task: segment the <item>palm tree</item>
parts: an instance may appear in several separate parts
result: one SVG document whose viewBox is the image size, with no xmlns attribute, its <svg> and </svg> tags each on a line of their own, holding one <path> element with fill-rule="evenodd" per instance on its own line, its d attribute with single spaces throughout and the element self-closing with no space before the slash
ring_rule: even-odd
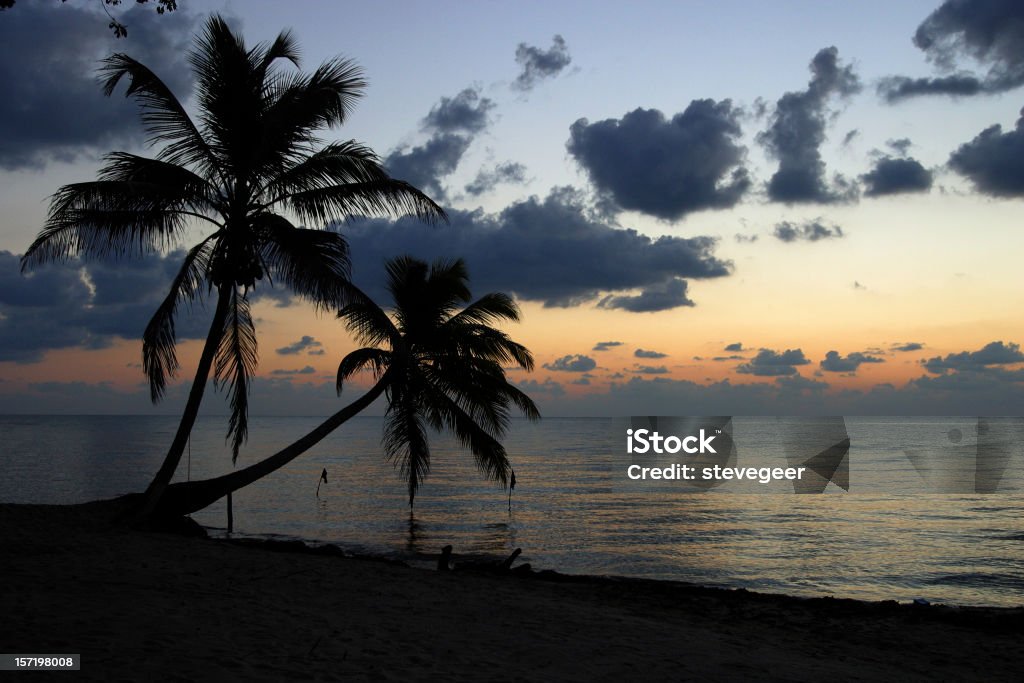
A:
<svg viewBox="0 0 1024 683">
<path fill-rule="evenodd" d="M 188 56 L 196 77 L 197 120 L 192 119 L 176 96 L 152 70 L 125 54 L 116 54 L 103 61 L 104 91 L 110 96 L 122 79 L 128 78 L 127 95 L 137 99 L 151 145 L 162 145 L 153 159 L 118 151 L 108 155 L 96 181 L 65 185 L 53 195 L 47 222 L 22 259 L 22 269 L 75 257 L 116 258 L 158 253 L 181 243 L 189 227 L 206 226 L 210 232 L 188 250 L 169 292 L 146 328 L 143 337 L 143 362 L 153 402 L 159 401 L 179 367 L 176 355 L 175 317 L 181 303 L 213 296 L 215 310 L 180 423 L 164 461 L 147 490 L 141 514 L 151 513 L 175 472 L 195 420 L 212 367 L 216 384 L 229 390 L 231 413 L 228 433 L 235 458 L 247 436 L 248 387 L 257 363 L 256 339 L 248 294 L 262 278 L 284 285 L 319 308 L 333 310 L 348 303 L 349 250 L 337 232 L 297 227 L 291 220 L 319 225 L 355 214 L 415 215 L 428 221 L 447 220 L 443 210 L 420 191 L 388 176 L 371 150 L 354 141 L 320 144 L 319 131 L 342 124 L 366 85 L 354 62 L 334 58 L 308 74 L 280 69 L 282 61 L 300 65 L 296 45 L 289 31 L 251 49 L 216 15 L 209 19 Z"/>
<path fill-rule="evenodd" d="M 527 370 L 534 368 L 531 352 L 491 325 L 502 320 L 519 321 L 519 309 L 511 298 L 501 293 L 487 294 L 459 310 L 471 298 L 463 260 L 430 264 L 405 256 L 387 263 L 388 287 L 394 303 L 390 316 L 364 295 L 358 295 L 338 313 L 359 342 L 368 345 L 345 355 L 338 368 L 337 389 L 340 396 L 345 381 L 361 370 L 371 370 L 377 380 L 370 390 L 294 443 L 258 463 L 214 479 L 172 485 L 161 503 L 161 515 L 176 516 L 200 510 L 222 497 L 257 480 L 292 461 L 383 394 L 388 398 L 383 441 L 385 452 L 407 483 L 410 506 L 431 465 L 428 431 L 451 431 L 472 453 L 479 469 L 487 478 L 507 485 L 512 471 L 500 440 L 506 432 L 512 407 L 531 419 L 539 419 L 539 412 L 530 398 L 506 380 L 505 367 L 511 364 Z"/>
</svg>

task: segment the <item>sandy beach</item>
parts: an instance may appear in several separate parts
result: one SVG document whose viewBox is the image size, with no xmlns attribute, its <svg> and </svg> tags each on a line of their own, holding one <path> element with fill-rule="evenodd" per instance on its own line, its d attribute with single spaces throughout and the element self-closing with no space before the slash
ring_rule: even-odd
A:
<svg viewBox="0 0 1024 683">
<path fill-rule="evenodd" d="M 1024 609 L 926 607 L 827 599 L 800 599 L 663 582 L 588 578 L 554 580 L 464 572 L 434 572 L 370 558 L 355 559 L 112 528 L 102 520 L 107 511 L 98 506 L 4 506 L 0 506 L 0 599 L 5 615 L 0 652 L 81 653 L 80 678 L 87 680 L 200 680 L 405 680 L 441 676 L 449 680 L 610 680 L 641 675 L 658 680 L 1022 680 L 1024 664 L 1019 645 L 1024 626 Z"/>
</svg>

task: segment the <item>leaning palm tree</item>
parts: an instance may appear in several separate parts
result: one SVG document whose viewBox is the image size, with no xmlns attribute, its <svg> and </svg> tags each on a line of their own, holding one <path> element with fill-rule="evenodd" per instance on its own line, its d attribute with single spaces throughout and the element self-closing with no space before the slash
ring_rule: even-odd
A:
<svg viewBox="0 0 1024 683">
<path fill-rule="evenodd" d="M 349 60 L 328 60 L 310 74 L 280 69 L 282 61 L 300 64 L 294 40 L 287 31 L 271 43 L 248 48 L 220 16 L 212 16 L 188 56 L 196 78 L 196 121 L 162 80 L 144 65 L 124 54 L 115 54 L 103 62 L 104 90 L 109 96 L 123 79 L 129 80 L 127 95 L 136 98 L 152 145 L 161 147 L 153 159 L 118 151 L 107 156 L 96 181 L 65 185 L 53 196 L 46 224 L 22 259 L 22 269 L 74 257 L 121 258 L 162 252 L 181 243 L 189 228 L 205 226 L 209 232 L 188 250 L 167 296 L 143 332 L 143 362 L 153 402 L 158 402 L 177 370 L 175 318 L 181 303 L 209 297 L 215 301 L 213 317 L 177 431 L 163 463 L 148 488 L 141 513 L 151 513 L 176 470 L 190 433 L 212 368 L 216 384 L 229 391 L 231 412 L 228 433 L 235 459 L 247 435 L 248 387 L 258 359 L 249 295 L 259 280 L 286 286 L 321 309 L 336 310 L 348 302 L 349 250 L 337 232 L 297 227 L 292 220 L 318 225 L 357 214 L 415 215 L 429 221 L 446 219 L 443 209 L 413 187 L 388 176 L 371 150 L 353 141 L 322 144 L 317 133 L 342 123 L 366 85 L 359 68 Z"/>
<path fill-rule="evenodd" d="M 429 432 L 449 430 L 472 452 L 479 470 L 488 478 L 507 486 L 512 471 L 500 440 L 508 428 L 511 409 L 516 408 L 531 420 L 540 418 L 532 399 L 506 380 L 505 366 L 512 365 L 531 371 L 534 359 L 528 350 L 492 325 L 502 320 L 519 321 L 519 309 L 511 298 L 501 293 L 490 293 L 459 309 L 471 299 L 465 265 L 461 260 L 429 264 L 405 256 L 387 263 L 388 287 L 394 304 L 390 315 L 364 295 L 358 295 L 338 313 L 359 342 L 368 345 L 345 355 L 338 368 L 337 389 L 340 396 L 345 382 L 360 370 L 371 370 L 377 381 L 368 391 L 293 444 L 255 464 L 217 478 L 172 485 L 160 505 L 160 515 L 177 516 L 200 510 L 231 492 L 248 485 L 289 463 L 384 394 L 387 402 L 383 443 L 386 456 L 394 463 L 407 485 L 410 506 L 430 467 Z"/>
</svg>

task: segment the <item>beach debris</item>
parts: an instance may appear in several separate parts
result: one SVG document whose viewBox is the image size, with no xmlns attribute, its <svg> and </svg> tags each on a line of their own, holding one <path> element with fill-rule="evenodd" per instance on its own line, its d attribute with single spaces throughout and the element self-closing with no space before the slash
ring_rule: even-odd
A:
<svg viewBox="0 0 1024 683">
<path fill-rule="evenodd" d="M 319 498 L 319 492 L 321 484 L 328 483 L 327 474 L 327 470 L 325 466 L 320 475 L 316 491 L 316 497 Z"/>
<path fill-rule="evenodd" d="M 449 544 L 443 547 L 441 554 L 438 560 L 437 569 L 439 571 L 451 571 L 454 567 L 451 558 L 452 556 L 453 546 Z"/>
<path fill-rule="evenodd" d="M 501 564 L 500 566 L 502 570 L 506 571 L 510 570 L 512 565 L 515 560 L 522 552 L 522 548 L 516 548 Z"/>
</svg>

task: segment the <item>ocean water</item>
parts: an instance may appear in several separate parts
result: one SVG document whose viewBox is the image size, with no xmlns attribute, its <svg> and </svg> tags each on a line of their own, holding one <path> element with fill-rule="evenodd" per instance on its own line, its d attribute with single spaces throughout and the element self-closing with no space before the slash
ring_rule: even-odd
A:
<svg viewBox="0 0 1024 683">
<path fill-rule="evenodd" d="M 936 472 L 971 469 L 961 451 L 975 447 L 974 420 L 950 418 L 846 418 L 852 446 L 848 457 L 850 492 L 829 484 L 823 495 L 795 495 L 787 485 L 721 487 L 705 492 L 669 486 L 647 487 L 632 484 L 622 473 L 611 419 L 548 418 L 538 423 L 514 421 L 505 443 L 516 472 L 518 485 L 511 496 L 480 478 L 470 455 L 444 436 L 432 440 L 431 472 L 410 511 L 405 486 L 380 450 L 382 419 L 358 416 L 285 468 L 234 495 L 235 533 L 333 542 L 353 552 L 374 553 L 426 564 L 444 545 L 453 544 L 456 554 L 498 558 L 521 546 L 521 562 L 565 572 L 635 576 L 798 595 L 907 600 L 919 598 L 953 605 L 1024 605 L 1024 433 L 1011 424 L 998 486 L 993 494 L 962 493 L 963 487 L 941 485 Z M 0 416 L 0 503 L 78 503 L 143 489 L 160 463 L 177 424 L 174 417 L 108 416 Z M 177 479 L 205 478 L 233 468 L 224 442 L 225 418 L 205 417 L 199 419 Z M 316 425 L 320 418 L 253 416 L 249 442 L 236 465 L 241 467 L 283 447 Z M 735 422 L 740 465 L 786 465 L 767 418 Z M 194 516 L 215 533 L 223 533 L 227 513 L 222 501 Z M 923 470 L 906 452 L 926 455 L 935 466 Z M 328 482 L 316 492 L 321 469 L 328 470 Z"/>
</svg>

